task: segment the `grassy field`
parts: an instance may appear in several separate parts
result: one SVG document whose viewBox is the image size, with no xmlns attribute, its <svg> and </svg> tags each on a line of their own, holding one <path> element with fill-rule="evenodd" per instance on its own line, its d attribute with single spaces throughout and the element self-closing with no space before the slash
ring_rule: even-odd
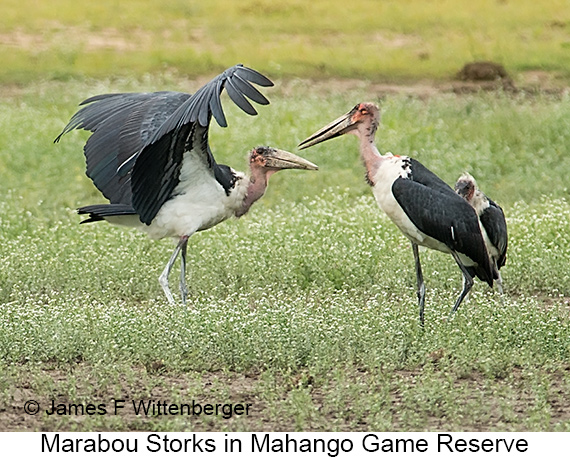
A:
<svg viewBox="0 0 570 457">
<path fill-rule="evenodd" d="M 499 0 L 441 1 L 407 0 L 362 0 L 348 7 L 344 1 L 266 0 L 219 0 L 204 2 L 181 0 L 148 0 L 143 3 L 133 0 L 101 0 L 95 5 L 69 0 L 42 2 L 31 0 L 3 0 L 0 22 L 0 81 L 15 83 L 43 78 L 67 80 L 71 77 L 103 77 L 110 73 L 127 75 L 168 71 L 193 76 L 223 69 L 232 64 L 242 61 L 273 76 L 370 78 L 375 80 L 392 81 L 453 78 L 464 63 L 476 60 L 491 60 L 502 63 L 516 79 L 528 72 L 549 72 L 550 77 L 567 82 L 570 78 L 570 10 L 566 0 L 539 2 L 532 0 L 503 1 Z"/>
<path fill-rule="evenodd" d="M 0 430 L 385 431 L 570 431 L 570 211 L 568 177 L 570 166 L 570 102 L 566 87 L 570 81 L 570 11 L 566 0 L 537 1 L 365 0 L 350 6 L 341 1 L 259 0 L 194 2 L 185 0 L 101 1 L 87 5 L 69 0 L 3 0 L 0 18 L 0 425 Z M 450 257 L 430 250 L 421 253 L 427 289 L 425 330 L 418 323 L 412 252 L 409 243 L 377 208 L 366 183 L 354 138 L 341 138 L 302 152 L 321 167 L 318 172 L 285 171 L 273 177 L 266 195 L 246 216 L 193 236 L 189 245 L 190 307 L 169 306 L 156 279 L 174 248 L 169 240 L 152 242 L 142 234 L 101 223 L 80 226 L 76 207 L 104 201 L 84 173 L 83 145 L 88 135 L 77 131 L 52 144 L 83 98 L 113 91 L 195 90 L 213 74 L 239 61 L 275 78 L 276 88 L 265 91 L 272 103 L 255 118 L 247 117 L 224 98 L 229 128 L 211 127 L 211 145 L 217 160 L 243 171 L 249 149 L 263 143 L 296 152 L 297 143 L 362 100 L 381 103 L 384 122 L 376 138 L 381 151 L 413 155 L 450 184 L 465 170 L 474 174 L 483 190 L 505 208 L 510 233 L 508 262 L 503 271 L 506 294 L 502 297 L 479 281 L 453 321 L 446 319 L 461 285 L 461 274 Z M 534 86 L 557 90 L 477 93 L 459 96 L 444 90 L 464 62 L 489 59 L 504 65 L 518 87 Z M 112 400 L 252 404 L 248 416 L 146 416 L 128 408 L 112 415 Z M 45 414 L 51 403 L 106 405 L 107 414 Z M 35 399 L 42 409 L 38 415 L 25 415 L 24 404 Z M 408 85 L 387 92 L 391 83 Z"/>
<path fill-rule="evenodd" d="M 421 252 L 428 291 L 425 331 L 418 325 L 412 253 L 408 242 L 377 208 L 363 177 L 354 138 L 342 138 L 303 152 L 322 168 L 317 172 L 284 171 L 275 176 L 264 199 L 243 219 L 226 222 L 191 239 L 189 250 L 191 307 L 169 306 L 156 280 L 173 248 L 170 241 L 151 242 L 141 234 L 100 223 L 79 227 L 75 207 L 103 201 L 84 174 L 83 133 L 72 133 L 56 146 L 52 142 L 82 99 L 93 94 L 118 90 L 195 89 L 195 83 L 150 76 L 140 80 L 34 83 L 0 100 L 0 390 L 0 427 L 4 430 L 377 430 L 570 430 L 570 210 L 567 172 L 570 168 L 570 107 L 567 96 L 509 96 L 499 93 L 458 96 L 445 93 L 426 98 L 378 94 L 366 83 L 339 93 L 300 81 L 278 81 L 275 89 L 266 92 L 273 103 L 252 119 L 226 103 L 229 129 L 212 128 L 212 147 L 218 161 L 244 170 L 246 152 L 255 145 L 269 144 L 294 151 L 299 141 L 361 100 L 381 102 L 384 115 L 377 142 L 382 151 L 413 155 L 451 184 L 466 169 L 476 176 L 484 191 L 505 207 L 510 233 L 509 258 L 503 274 L 506 294 L 502 297 L 479 282 L 452 322 L 446 318 L 462 282 L 450 256 L 430 251 Z M 176 416 L 145 417 L 126 410 L 118 415 L 24 415 L 23 404 L 33 398 L 46 410 L 52 402 L 110 404 L 112 398 L 153 399 L 177 403 L 252 403 L 252 413 L 248 417 Z"/>
</svg>

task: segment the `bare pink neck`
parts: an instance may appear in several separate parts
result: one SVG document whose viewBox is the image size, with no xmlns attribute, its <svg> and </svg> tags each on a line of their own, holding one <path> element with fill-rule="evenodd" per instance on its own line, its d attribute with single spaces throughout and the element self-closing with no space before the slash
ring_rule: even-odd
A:
<svg viewBox="0 0 570 457">
<path fill-rule="evenodd" d="M 363 132 L 359 130 L 358 136 L 360 140 L 360 155 L 367 171 L 367 180 L 369 184 L 373 186 L 375 184 L 374 179 L 383 158 L 379 152 L 374 142 L 375 133 L 375 129 L 368 129 Z"/>
<path fill-rule="evenodd" d="M 235 213 L 236 217 L 240 217 L 248 212 L 252 205 L 260 198 L 264 195 L 267 185 L 269 177 L 273 172 L 255 167 L 252 169 L 246 196 L 242 203 L 242 207 Z"/>
</svg>

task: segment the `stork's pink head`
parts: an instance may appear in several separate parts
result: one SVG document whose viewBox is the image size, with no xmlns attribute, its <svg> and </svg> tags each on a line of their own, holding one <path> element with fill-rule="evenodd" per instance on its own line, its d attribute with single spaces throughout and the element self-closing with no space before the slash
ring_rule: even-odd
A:
<svg viewBox="0 0 570 457">
<path fill-rule="evenodd" d="M 368 122 L 370 122 L 378 124 L 380 121 L 380 111 L 377 105 L 373 103 L 369 102 L 365 102 L 357 105 L 352 109 L 350 113 L 353 113 L 351 119 L 353 124 Z"/>
<path fill-rule="evenodd" d="M 300 169 L 315 170 L 319 169 L 316 165 L 296 155 L 286 151 L 266 146 L 262 146 L 253 149 L 250 153 L 249 158 L 250 167 L 252 170 L 256 169 L 270 174 L 283 169 Z"/>
<path fill-rule="evenodd" d="M 374 136 L 380 121 L 380 110 L 376 104 L 369 102 L 357 104 L 354 108 L 344 115 L 338 118 L 321 129 L 300 143 L 298 148 L 303 149 L 333 138 L 346 134 L 350 134 Z"/>
<path fill-rule="evenodd" d="M 236 217 L 240 217 L 248 211 L 253 203 L 263 196 L 270 176 L 279 170 L 288 169 L 295 169 L 316 170 L 319 168 L 314 164 L 296 155 L 286 151 L 266 146 L 262 146 L 253 149 L 249 155 L 250 175 L 247 193 L 240 208 L 235 213 Z"/>
</svg>

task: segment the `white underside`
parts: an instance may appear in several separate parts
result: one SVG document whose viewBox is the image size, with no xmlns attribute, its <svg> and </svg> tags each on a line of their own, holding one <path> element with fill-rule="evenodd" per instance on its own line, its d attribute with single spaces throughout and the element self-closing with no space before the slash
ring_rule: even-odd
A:
<svg viewBox="0 0 570 457">
<path fill-rule="evenodd" d="M 211 170 L 206 167 L 201 160 L 185 160 L 180 175 L 180 183 L 174 190 L 173 197 L 163 205 L 149 226 L 141 223 L 137 215 L 129 216 L 115 216 L 104 218 L 110 223 L 132 227 L 136 227 L 147 233 L 151 239 L 160 239 L 166 237 L 174 237 L 189 236 L 198 231 L 208 229 L 233 216 L 242 205 L 248 188 L 249 180 L 243 173 L 234 172 L 239 178 L 228 197 L 224 189 L 214 178 Z"/>
<path fill-rule="evenodd" d="M 211 178 L 200 182 L 193 182 L 191 186 L 180 189 L 181 193 L 164 204 L 149 227 L 144 225 L 143 229 L 151 238 L 156 239 L 171 237 L 189 236 L 197 231 L 206 230 L 233 216 L 241 206 L 247 190 L 247 178 L 239 180 L 229 196 L 218 182 Z"/>
</svg>

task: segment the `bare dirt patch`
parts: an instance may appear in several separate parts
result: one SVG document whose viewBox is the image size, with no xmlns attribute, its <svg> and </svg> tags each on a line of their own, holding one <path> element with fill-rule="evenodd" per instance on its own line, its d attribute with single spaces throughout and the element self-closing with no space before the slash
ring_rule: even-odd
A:
<svg viewBox="0 0 570 457">
<path fill-rule="evenodd" d="M 401 34 L 387 34 L 379 32 L 373 34 L 370 38 L 374 41 L 378 43 L 385 48 L 395 48 L 395 49 L 413 46 L 417 46 L 422 43 L 422 39 L 419 35 Z"/>
<path fill-rule="evenodd" d="M 10 390 L 8 403 L 0 407 L 0 431 L 117 430 L 154 430 L 168 424 L 172 420 L 184 422 L 182 429 L 209 431 L 233 428 L 235 422 L 245 417 L 245 410 L 248 409 L 247 421 L 261 422 L 265 403 L 256 396 L 257 377 L 233 373 L 185 373 L 175 375 L 163 372 L 150 372 L 143 367 L 133 367 L 116 379 L 108 382 L 93 372 L 96 368 L 81 364 L 67 370 L 42 368 L 40 373 L 29 374 L 16 380 Z M 169 414 L 169 405 L 164 408 L 161 404 L 171 405 L 196 404 L 195 412 L 203 411 L 204 405 L 218 405 L 218 415 L 204 413 L 192 415 Z M 38 414 L 26 414 L 25 403 L 31 400 L 37 402 L 41 406 Z M 222 408 L 223 404 L 244 405 L 239 415 Z M 121 400 L 119 408 L 115 411 L 115 399 Z M 105 414 L 101 414 L 100 405 L 104 405 Z M 149 408 L 145 413 L 143 404 Z M 55 408 L 56 414 L 49 415 Z"/>
<path fill-rule="evenodd" d="M 522 369 L 515 368 L 502 379 L 492 379 L 475 371 L 456 377 L 450 388 L 462 405 L 458 410 L 436 402 L 427 409 L 425 402 L 415 403 L 414 389 L 434 375 L 430 366 L 437 366 L 445 356 L 427 362 L 432 365 L 412 370 L 399 370 L 392 372 L 352 370 L 341 383 L 333 377 L 327 381 L 316 379 L 304 372 L 278 375 L 259 373 L 208 372 L 170 373 L 157 368 L 131 367 L 114 379 L 108 379 L 94 367 L 83 363 L 66 369 L 43 367 L 40 372 L 28 371 L 18 377 L 4 394 L 0 410 L 0 431 L 126 431 L 130 430 L 254 431 L 368 431 L 374 428 L 378 405 L 371 401 L 346 397 L 347 387 L 358 386 L 365 396 L 388 390 L 387 402 L 382 408 L 391 421 L 390 430 L 410 430 L 409 417 L 417 417 L 419 425 L 411 426 L 411 430 L 490 431 L 526 429 L 525 420 L 538 402 Z M 225 418 L 213 415 L 137 414 L 131 403 L 150 400 L 175 404 L 250 404 L 249 413 Z M 567 401 L 570 385 L 570 365 L 555 372 L 545 373 L 548 378 L 547 408 L 552 425 L 570 422 L 570 405 Z M 51 409 L 52 402 L 65 405 L 106 404 L 107 415 L 69 414 L 47 416 L 45 409 Z M 42 406 L 37 415 L 25 414 L 24 403 L 33 399 Z M 113 398 L 125 399 L 125 406 L 115 415 L 112 410 Z M 294 399 L 300 396 L 305 399 L 300 409 Z M 442 372 L 442 382 L 449 375 Z"/>
<path fill-rule="evenodd" d="M 44 36 L 39 34 L 31 34 L 19 29 L 17 29 L 9 33 L 4 33 L 0 34 L 0 45 L 8 47 L 20 48 L 31 51 L 44 51 L 49 49 L 49 45 L 46 41 Z"/>
<path fill-rule="evenodd" d="M 98 31 L 92 31 L 82 27 L 64 27 L 60 26 L 47 29 L 41 33 L 33 33 L 18 29 L 5 33 L 0 34 L 0 45 L 35 52 L 45 52 L 54 47 L 64 46 L 68 43 L 73 43 L 86 51 L 91 51 L 103 49 L 110 49 L 122 52 L 127 51 L 135 51 L 144 47 L 152 42 L 152 34 L 141 30 L 133 30 L 126 39 L 124 32 L 109 28 Z"/>
<path fill-rule="evenodd" d="M 196 49 L 207 40 L 209 47 L 213 46 L 204 30 L 198 27 L 189 28 L 184 19 L 173 24 L 171 29 L 156 32 L 139 28 L 135 28 L 127 32 L 112 27 L 97 29 L 92 29 L 86 26 L 68 26 L 55 22 L 48 25 L 40 32 L 27 31 L 18 27 L 10 32 L 0 33 L 0 45 L 33 53 L 49 51 L 55 49 L 79 49 L 85 52 L 95 52 L 101 50 L 109 50 L 119 52 L 133 52 L 147 50 L 158 42 L 163 46 L 176 46 L 176 43 L 169 44 L 175 30 L 181 30 L 193 44 Z"/>
<path fill-rule="evenodd" d="M 399 95 L 414 97 L 421 99 L 428 99 L 443 94 L 454 94 L 458 95 L 484 93 L 537 95 L 546 95 L 561 96 L 569 91 L 570 89 L 553 74 L 542 72 L 532 72 L 518 74 L 516 84 L 508 80 L 458 80 L 450 78 L 449 80 L 420 80 L 412 82 L 391 83 L 358 79 L 341 78 L 323 79 L 292 79 L 280 81 L 276 88 L 282 92 L 284 96 L 292 95 L 302 87 L 310 87 L 311 92 L 328 96 L 344 92 L 359 90 L 381 98 L 386 96 Z"/>
</svg>

